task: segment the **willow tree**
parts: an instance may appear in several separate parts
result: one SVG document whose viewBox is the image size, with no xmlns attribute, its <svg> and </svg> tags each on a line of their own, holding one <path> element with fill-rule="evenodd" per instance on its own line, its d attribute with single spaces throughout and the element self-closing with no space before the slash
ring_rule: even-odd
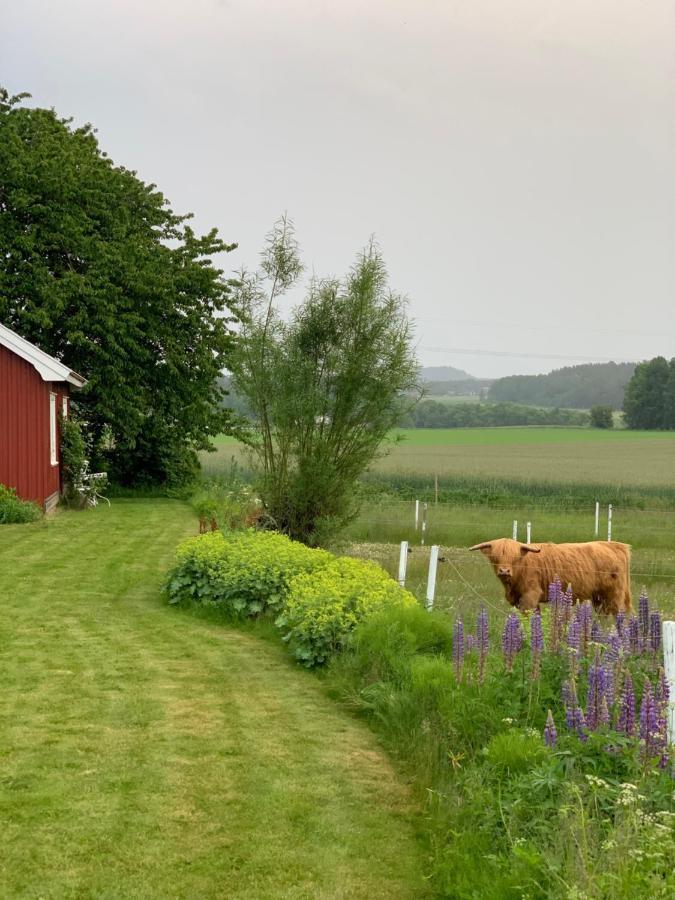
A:
<svg viewBox="0 0 675 900">
<path fill-rule="evenodd" d="M 243 437 L 259 462 L 262 500 L 280 530 L 313 545 L 337 527 L 346 523 L 357 511 L 357 479 L 381 452 L 385 441 L 418 388 L 418 371 L 405 299 L 389 289 L 386 269 L 377 245 L 372 241 L 359 256 L 345 279 L 311 279 L 304 301 L 285 319 L 279 312 L 279 298 L 297 284 L 303 270 L 292 224 L 283 217 L 269 235 L 257 273 L 242 272 L 235 285 L 232 304 L 242 325 L 230 363 L 234 390 L 245 399 L 253 418 Z"/>
</svg>

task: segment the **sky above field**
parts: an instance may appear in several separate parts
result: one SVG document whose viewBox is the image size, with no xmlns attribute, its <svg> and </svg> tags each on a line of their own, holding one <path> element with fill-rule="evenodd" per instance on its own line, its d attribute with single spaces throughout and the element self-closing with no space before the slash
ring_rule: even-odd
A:
<svg viewBox="0 0 675 900">
<path fill-rule="evenodd" d="M 341 0 L 133 0 L 27 0 L 3 6 L 0 33 L 0 80 L 11 92 L 30 91 L 34 102 L 97 127 L 100 143 L 113 159 L 159 185 L 177 211 L 193 211 L 198 229 L 214 227 L 240 247 L 220 262 L 226 270 L 255 266 L 266 232 L 284 210 L 294 219 L 309 273 L 344 274 L 372 233 L 381 245 L 394 287 L 409 297 L 421 361 L 427 365 L 453 365 L 483 377 L 540 372 L 579 362 L 675 356 L 675 6 L 671 0 L 421 0 Z"/>
</svg>

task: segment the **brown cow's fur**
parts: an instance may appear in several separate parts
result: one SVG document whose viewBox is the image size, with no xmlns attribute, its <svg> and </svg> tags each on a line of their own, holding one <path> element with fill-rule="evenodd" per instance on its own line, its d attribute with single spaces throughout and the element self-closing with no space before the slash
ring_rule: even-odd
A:
<svg viewBox="0 0 675 900">
<path fill-rule="evenodd" d="M 526 544 L 507 538 L 502 538 L 476 545 L 470 550 L 480 550 L 490 561 L 497 576 L 504 586 L 507 602 L 523 611 L 531 610 L 548 600 L 548 585 L 558 577 L 564 588 L 571 583 L 575 600 L 591 599 L 596 607 L 607 613 L 630 612 L 632 608 L 630 589 L 630 546 L 624 543 L 601 541 L 560 544 L 547 543 Z"/>
</svg>

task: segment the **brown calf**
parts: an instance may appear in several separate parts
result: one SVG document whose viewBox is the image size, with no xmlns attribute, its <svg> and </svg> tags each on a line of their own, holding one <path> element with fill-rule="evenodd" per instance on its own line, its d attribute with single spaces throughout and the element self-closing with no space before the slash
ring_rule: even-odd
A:
<svg viewBox="0 0 675 900">
<path fill-rule="evenodd" d="M 558 577 L 564 587 L 571 583 L 575 599 L 591 599 L 596 607 L 606 613 L 630 612 L 632 608 L 630 589 L 630 546 L 624 543 L 601 541 L 559 544 L 548 543 L 526 544 L 505 537 L 475 545 L 469 550 L 480 550 L 489 560 L 497 577 L 503 585 L 507 602 L 523 611 L 531 610 L 548 600 L 548 585 Z"/>
</svg>

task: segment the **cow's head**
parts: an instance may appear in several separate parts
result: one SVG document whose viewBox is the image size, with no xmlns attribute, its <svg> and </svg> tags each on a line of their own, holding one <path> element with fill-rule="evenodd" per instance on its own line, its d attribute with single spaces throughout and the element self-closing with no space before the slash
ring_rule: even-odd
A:
<svg viewBox="0 0 675 900">
<path fill-rule="evenodd" d="M 510 585 L 520 561 L 529 553 L 540 553 L 540 548 L 536 546 L 519 542 L 512 539 L 503 538 L 477 544 L 469 548 L 471 551 L 479 550 L 488 558 L 493 567 L 495 573 L 503 584 Z"/>
</svg>

